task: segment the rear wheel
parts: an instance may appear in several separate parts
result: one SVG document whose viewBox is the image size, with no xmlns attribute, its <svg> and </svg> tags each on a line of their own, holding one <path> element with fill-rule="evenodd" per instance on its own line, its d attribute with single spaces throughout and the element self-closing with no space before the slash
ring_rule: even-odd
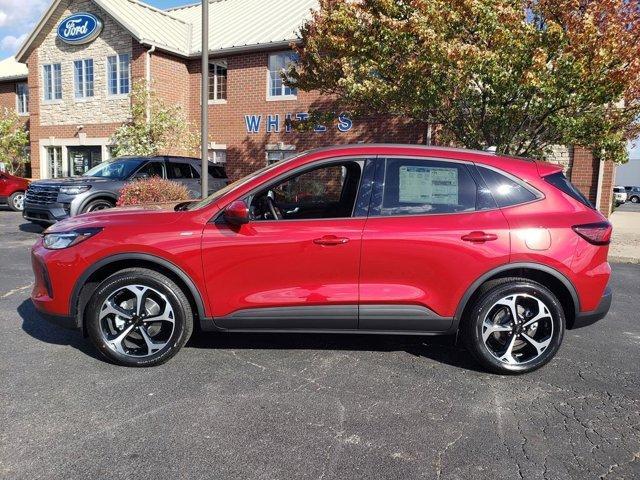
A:
<svg viewBox="0 0 640 480">
<path fill-rule="evenodd" d="M 631 200 L 632 203 L 639 203 L 640 201 L 640 197 L 636 196 L 632 196 L 630 200 Z"/>
<path fill-rule="evenodd" d="M 9 196 L 8 201 L 8 205 L 11 210 L 16 211 L 23 211 L 24 205 L 25 193 L 21 191 L 18 191 Z"/>
<path fill-rule="evenodd" d="M 463 339 L 467 347 L 480 363 L 489 370 L 498 373 L 524 373 L 537 369 L 551 360 L 559 349 L 564 333 L 566 320 L 561 304 L 555 295 L 548 289 L 539 283 L 523 278 L 507 278 L 491 282 L 482 287 L 472 307 L 468 310 L 463 327 Z"/>
<path fill-rule="evenodd" d="M 192 333 L 193 325 L 192 311 L 188 300 L 180 287 L 167 277 L 155 271 L 141 268 L 131 268 L 116 273 L 108 278 L 96 289 L 85 311 L 86 328 L 90 339 L 101 353 L 110 360 L 121 365 L 138 367 L 159 365 L 173 357 L 187 341 Z"/>
</svg>

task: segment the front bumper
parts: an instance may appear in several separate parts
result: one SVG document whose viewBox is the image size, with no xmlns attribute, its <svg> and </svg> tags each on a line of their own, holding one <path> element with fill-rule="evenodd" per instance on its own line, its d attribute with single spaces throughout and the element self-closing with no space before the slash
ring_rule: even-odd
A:
<svg viewBox="0 0 640 480">
<path fill-rule="evenodd" d="M 69 217 L 69 204 L 57 203 L 53 203 L 44 205 L 40 204 L 35 204 L 25 201 L 24 205 L 23 216 L 27 221 L 40 222 L 52 224 Z"/>
<path fill-rule="evenodd" d="M 607 285 L 598 306 L 595 310 L 586 312 L 581 312 L 576 315 L 572 328 L 581 328 L 592 324 L 604 318 L 607 314 L 609 312 L 612 300 L 612 293 L 611 288 Z"/>
<path fill-rule="evenodd" d="M 48 322 L 59 327 L 66 328 L 64 329 L 80 330 L 81 328 L 77 318 L 72 316 L 58 315 L 47 312 L 41 309 L 36 301 L 33 301 L 34 305 L 39 316 Z"/>
</svg>

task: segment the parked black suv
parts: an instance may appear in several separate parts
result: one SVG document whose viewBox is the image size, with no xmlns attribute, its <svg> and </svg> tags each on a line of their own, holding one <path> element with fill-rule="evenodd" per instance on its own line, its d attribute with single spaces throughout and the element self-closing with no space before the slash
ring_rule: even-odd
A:
<svg viewBox="0 0 640 480">
<path fill-rule="evenodd" d="M 75 215 L 114 207 L 121 189 L 129 181 L 155 176 L 179 182 L 187 186 L 193 199 L 201 196 L 201 162 L 200 158 L 170 156 L 144 157 L 118 157 L 113 160 L 101 163 L 88 171 L 83 176 L 33 181 L 26 192 L 23 215 L 25 219 L 38 224 L 47 225 Z M 209 172 L 209 193 L 213 193 L 227 185 L 228 179 L 223 166 L 210 163 L 208 168 Z"/>
</svg>

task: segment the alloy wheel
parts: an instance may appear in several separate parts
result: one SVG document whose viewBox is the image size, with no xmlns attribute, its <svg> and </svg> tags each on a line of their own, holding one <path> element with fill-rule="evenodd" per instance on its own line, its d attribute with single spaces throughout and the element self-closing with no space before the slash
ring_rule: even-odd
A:
<svg viewBox="0 0 640 480">
<path fill-rule="evenodd" d="M 107 345 L 115 352 L 132 357 L 146 357 L 159 352 L 167 346 L 173 335 L 175 327 L 175 316 L 173 308 L 165 295 L 151 287 L 133 284 L 122 287 L 113 292 L 102 304 L 99 314 L 100 331 Z"/>
<path fill-rule="evenodd" d="M 541 300 L 531 295 L 523 294 L 511 294 L 500 299 L 490 308 L 482 323 L 482 341 L 489 353 L 501 362 L 511 365 L 521 365 L 532 361 L 542 356 L 551 343 L 554 333 L 553 318 L 547 305 Z"/>
<path fill-rule="evenodd" d="M 98 201 L 93 203 L 87 208 L 87 212 L 93 212 L 113 208 L 112 204 L 106 201 Z"/>
<path fill-rule="evenodd" d="M 15 195 L 14 195 L 12 200 L 13 206 L 16 210 L 21 211 L 24 209 L 24 202 L 25 196 L 23 193 L 19 193 Z"/>
</svg>

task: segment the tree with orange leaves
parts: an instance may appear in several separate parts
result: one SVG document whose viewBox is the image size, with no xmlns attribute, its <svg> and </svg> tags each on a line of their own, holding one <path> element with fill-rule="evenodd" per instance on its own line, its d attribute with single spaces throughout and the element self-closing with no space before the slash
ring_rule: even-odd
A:
<svg viewBox="0 0 640 480">
<path fill-rule="evenodd" d="M 640 106 L 640 8 L 636 1 L 620 0 L 320 0 L 320 7 L 301 30 L 302 41 L 297 47 L 299 62 L 287 76 L 287 82 L 303 90 L 317 90 L 336 97 L 337 107 L 354 115 L 387 114 L 413 119 L 425 125 L 438 125 L 441 142 L 477 149 L 496 147 L 498 153 L 527 156 L 544 156 L 554 144 L 574 144 L 589 147 L 607 159 L 626 161 L 626 140 L 638 133 Z"/>
</svg>

